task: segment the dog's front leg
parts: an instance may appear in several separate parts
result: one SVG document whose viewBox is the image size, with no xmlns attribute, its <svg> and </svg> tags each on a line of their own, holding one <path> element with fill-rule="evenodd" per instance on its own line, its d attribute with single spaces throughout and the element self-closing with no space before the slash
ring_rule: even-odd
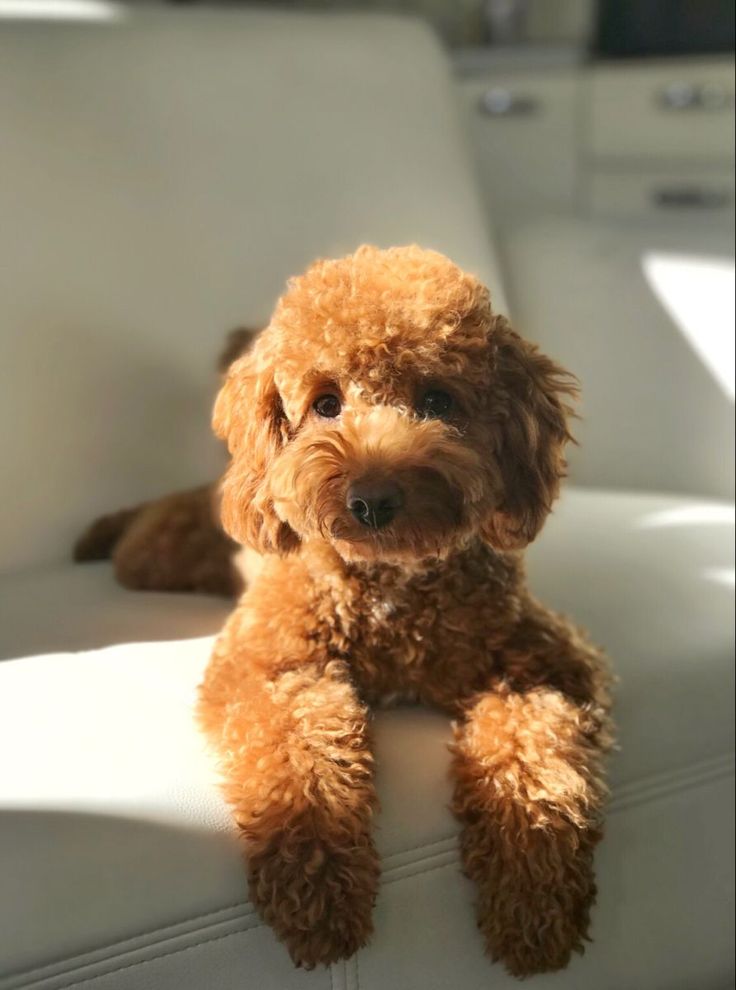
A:
<svg viewBox="0 0 736 990">
<path fill-rule="evenodd" d="M 366 943 L 372 931 L 371 915 L 379 878 L 379 863 L 371 835 L 372 815 L 376 804 L 366 709 L 357 697 L 343 662 L 316 659 L 312 643 L 309 658 L 300 664 L 294 655 L 287 661 L 262 663 L 256 655 L 246 667 L 221 644 L 202 688 L 200 718 L 219 755 L 226 795 L 245 843 L 250 895 L 259 912 L 286 945 L 295 963 L 308 968 L 349 956 Z"/>
<path fill-rule="evenodd" d="M 594 897 L 593 850 L 600 836 L 600 814 L 604 791 L 600 778 L 599 718 L 594 707 L 574 702 L 557 690 L 538 686 L 522 694 L 501 683 L 496 690 L 477 696 L 467 711 L 464 723 L 457 727 L 454 748 L 454 811 L 463 824 L 462 851 L 465 870 L 479 889 L 478 920 L 490 956 L 503 961 L 511 973 L 518 976 L 559 969 L 567 965 L 572 951 L 582 951 Z"/>
</svg>

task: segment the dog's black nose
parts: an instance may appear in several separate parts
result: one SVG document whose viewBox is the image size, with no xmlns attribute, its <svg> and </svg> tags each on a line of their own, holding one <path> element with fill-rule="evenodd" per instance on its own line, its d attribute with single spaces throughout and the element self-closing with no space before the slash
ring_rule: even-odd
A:
<svg viewBox="0 0 736 990">
<path fill-rule="evenodd" d="M 389 481 L 363 481 L 351 485 L 347 494 L 347 505 L 351 513 L 362 525 L 374 529 L 379 529 L 390 523 L 403 504 L 403 493 L 398 485 Z"/>
</svg>

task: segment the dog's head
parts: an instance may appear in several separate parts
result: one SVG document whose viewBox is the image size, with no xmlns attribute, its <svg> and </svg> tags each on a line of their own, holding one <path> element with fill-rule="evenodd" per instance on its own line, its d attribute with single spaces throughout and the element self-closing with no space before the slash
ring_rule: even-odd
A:
<svg viewBox="0 0 736 990">
<path fill-rule="evenodd" d="M 477 535 L 499 550 L 520 549 L 535 537 L 550 509 L 564 471 L 563 449 L 569 438 L 565 399 L 576 391 L 571 377 L 512 330 L 505 319 L 492 313 L 487 289 L 444 257 L 415 247 L 383 250 L 365 246 L 346 259 L 318 262 L 289 284 L 269 324 L 251 351 L 232 364 L 215 406 L 214 429 L 228 443 L 232 460 L 222 486 L 223 524 L 232 537 L 261 551 L 287 552 L 305 540 L 326 539 L 345 560 L 408 562 L 445 554 Z"/>
</svg>

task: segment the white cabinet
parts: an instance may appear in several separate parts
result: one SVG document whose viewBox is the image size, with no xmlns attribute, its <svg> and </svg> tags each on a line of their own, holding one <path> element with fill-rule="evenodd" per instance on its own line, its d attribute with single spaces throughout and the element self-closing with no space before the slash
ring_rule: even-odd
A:
<svg viewBox="0 0 736 990">
<path fill-rule="evenodd" d="M 700 221 L 731 221 L 734 209 L 734 173 L 730 167 L 701 165 L 647 169 L 636 167 L 597 167 L 584 173 L 583 210 L 593 216 L 627 218 L 673 218 L 688 222 L 696 218 Z"/>
<path fill-rule="evenodd" d="M 734 83 L 732 62 L 721 60 L 671 59 L 598 66 L 586 72 L 585 101 L 586 151 L 596 159 L 628 160 L 633 159 L 658 163 L 728 161 L 734 153 Z"/>
<path fill-rule="evenodd" d="M 458 84 L 466 120 L 476 158 L 477 168 L 486 203 L 495 227 L 520 217 L 543 212 L 568 212 L 575 208 L 578 175 L 577 164 L 577 105 L 580 81 L 579 74 L 573 66 L 554 66 L 547 70 L 533 69 L 514 70 L 502 65 L 460 75 Z"/>
<path fill-rule="evenodd" d="M 734 88 L 732 59 L 671 59 L 595 66 L 586 72 L 583 87 L 581 141 L 585 166 L 582 172 L 581 204 L 584 211 L 596 216 L 625 217 L 681 217 L 685 223 L 696 217 L 706 222 L 731 221 L 734 205 Z"/>
<path fill-rule="evenodd" d="M 560 214 L 617 218 L 679 218 L 719 224 L 732 222 L 734 203 L 734 95 L 732 58 L 668 59 L 585 65 L 569 50 L 540 50 L 460 52 L 456 58 L 457 82 L 488 211 L 494 227 L 506 228 L 521 220 L 545 214 Z"/>
</svg>

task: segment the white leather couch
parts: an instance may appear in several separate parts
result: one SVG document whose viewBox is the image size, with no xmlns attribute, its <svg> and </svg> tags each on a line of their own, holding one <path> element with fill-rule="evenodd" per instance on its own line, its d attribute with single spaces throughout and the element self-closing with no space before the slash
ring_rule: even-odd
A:
<svg viewBox="0 0 736 990">
<path fill-rule="evenodd" d="M 222 457 L 208 430 L 213 355 L 231 324 L 263 321 L 284 279 L 315 255 L 341 252 L 364 240 L 387 244 L 415 240 L 445 251 L 487 280 L 503 309 L 501 281 L 461 139 L 446 63 L 433 38 L 417 23 L 386 17 L 152 10 L 110 25 L 21 24 L 0 29 L 0 107 L 4 144 L 0 167 L 0 440 L 4 465 L 0 541 L 0 990 L 189 990 L 468 990 L 515 985 L 483 956 L 472 913 L 473 891 L 459 873 L 455 826 L 447 810 L 447 722 L 436 714 L 406 707 L 377 717 L 384 877 L 371 947 L 329 970 L 298 971 L 249 906 L 236 842 L 190 713 L 194 690 L 226 607 L 212 598 L 125 593 L 104 564 L 75 567 L 67 561 L 74 533 L 96 512 L 213 476 Z M 532 986 L 581 990 L 724 990 L 733 983 L 732 507 L 710 498 L 570 488 L 529 557 L 533 586 L 549 602 L 575 615 L 610 650 L 621 676 L 618 710 L 621 749 L 612 761 L 613 792 L 607 837 L 598 854 L 600 892 L 591 947 L 565 973 L 534 979 Z"/>
</svg>

